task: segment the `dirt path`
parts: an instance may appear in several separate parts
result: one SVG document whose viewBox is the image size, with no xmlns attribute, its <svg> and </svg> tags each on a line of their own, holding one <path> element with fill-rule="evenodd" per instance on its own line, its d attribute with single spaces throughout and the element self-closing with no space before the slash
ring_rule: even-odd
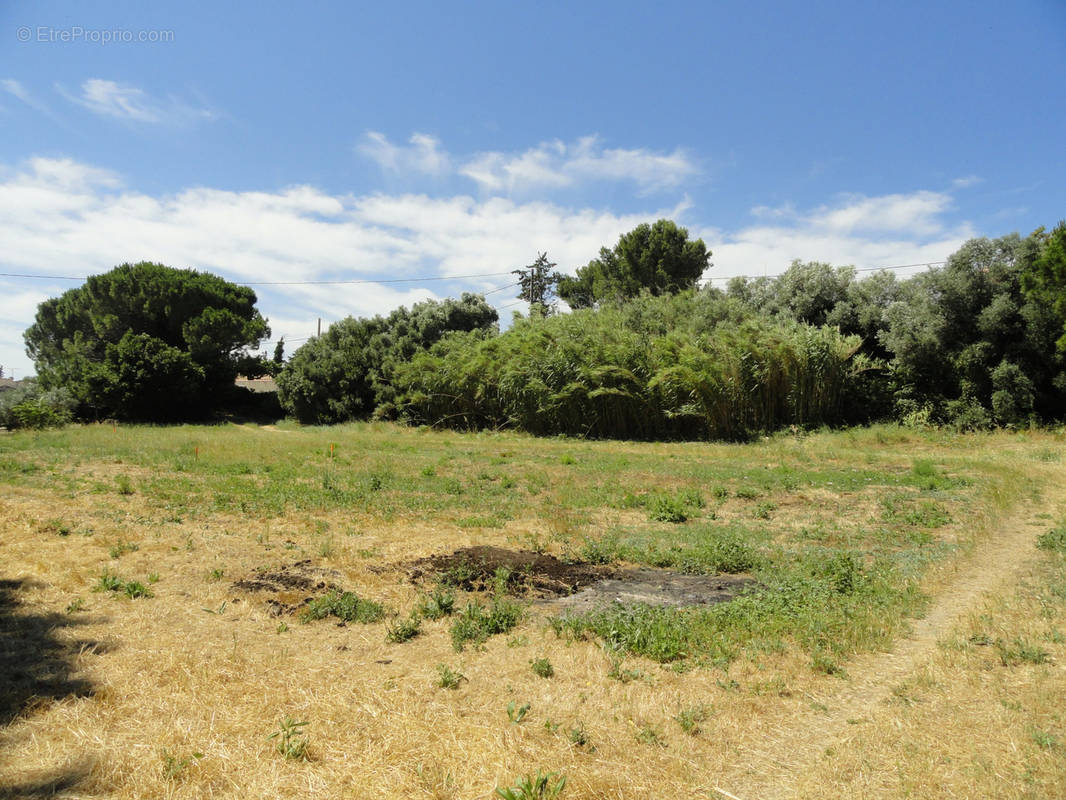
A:
<svg viewBox="0 0 1066 800">
<path fill-rule="evenodd" d="M 1059 469 L 1056 477 L 1048 481 L 1044 499 L 1037 504 L 1023 505 L 1001 521 L 993 534 L 985 536 L 970 552 L 947 567 L 956 573 L 948 579 L 936 596 L 927 616 L 913 623 L 911 634 L 897 642 L 891 652 L 871 654 L 854 659 L 846 666 L 853 679 L 837 691 L 811 697 L 811 702 L 829 710 L 811 710 L 790 718 L 786 724 L 767 732 L 763 746 L 747 750 L 742 772 L 722 776 L 709 796 L 734 800 L 782 800 L 801 796 L 793 787 L 796 777 L 815 766 L 821 753 L 846 739 L 852 731 L 848 720 L 863 719 L 888 699 L 893 690 L 933 655 L 938 641 L 950 633 L 954 625 L 988 593 L 1009 590 L 1027 563 L 1036 553 L 1035 541 L 1047 519 L 1037 517 L 1048 512 L 1060 517 L 1066 504 L 1066 475 Z"/>
</svg>

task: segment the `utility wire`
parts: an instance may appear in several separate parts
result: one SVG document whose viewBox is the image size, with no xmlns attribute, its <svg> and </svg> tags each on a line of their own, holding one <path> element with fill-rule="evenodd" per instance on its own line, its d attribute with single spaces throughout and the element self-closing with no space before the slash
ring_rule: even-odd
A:
<svg viewBox="0 0 1066 800">
<path fill-rule="evenodd" d="M 352 284 L 384 284 L 422 282 L 459 280 L 484 277 L 493 277 L 510 274 L 510 271 L 502 272 L 485 273 L 449 276 L 434 276 L 411 278 L 383 279 L 354 279 L 287 281 L 250 281 L 236 282 L 240 285 L 255 286 L 284 285 L 329 285 Z M 34 279 L 83 281 L 92 276 L 82 277 L 51 275 L 8 273 L 0 273 L 0 277 Z"/>
<path fill-rule="evenodd" d="M 387 284 L 450 281 L 486 277 L 494 277 L 512 274 L 512 270 L 503 272 L 483 273 L 449 276 L 428 276 L 413 278 L 379 279 L 351 279 L 288 281 L 243 281 L 239 285 L 257 286 L 290 285 L 329 285 L 362 284 Z M 92 276 L 83 277 L 17 273 L 0 273 L 0 277 L 26 279 L 83 281 Z M 857 272 L 903 269 L 918 267 L 928 267 L 945 264 L 945 261 L 931 261 L 922 263 L 855 268 Z M 741 275 L 742 276 L 716 276 L 708 280 L 727 280 L 737 277 L 754 277 Z M 489 292 L 497 291 L 518 284 L 514 283 Z"/>
</svg>

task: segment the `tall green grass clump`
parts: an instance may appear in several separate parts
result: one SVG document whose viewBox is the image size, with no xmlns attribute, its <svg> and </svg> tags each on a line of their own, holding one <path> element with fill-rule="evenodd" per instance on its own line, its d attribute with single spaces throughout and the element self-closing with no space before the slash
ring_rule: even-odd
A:
<svg viewBox="0 0 1066 800">
<path fill-rule="evenodd" d="M 789 424 L 824 424 L 839 421 L 851 379 L 870 366 L 864 356 L 857 355 L 862 340 L 841 335 L 836 329 L 755 315 L 712 295 L 690 293 L 668 297 L 643 297 L 624 306 L 579 310 L 567 315 L 521 320 L 500 336 L 487 337 L 481 332 L 452 334 L 396 369 L 397 406 L 410 422 L 469 430 L 510 427 L 544 435 L 562 434 L 634 439 L 701 438 L 742 439 Z"/>
</svg>

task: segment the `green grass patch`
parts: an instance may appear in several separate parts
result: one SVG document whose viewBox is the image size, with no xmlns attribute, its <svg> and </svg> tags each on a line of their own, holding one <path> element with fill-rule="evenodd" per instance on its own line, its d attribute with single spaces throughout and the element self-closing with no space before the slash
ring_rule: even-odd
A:
<svg viewBox="0 0 1066 800">
<path fill-rule="evenodd" d="M 456 651 L 462 651 L 467 644 L 479 645 L 485 642 L 489 637 L 510 631 L 517 625 L 522 613 L 522 607 L 515 601 L 502 597 L 495 597 L 488 607 L 471 602 L 458 614 L 451 627 L 451 640 Z"/>
<path fill-rule="evenodd" d="M 384 616 L 384 609 L 381 604 L 358 597 L 355 593 L 333 591 L 325 595 L 311 600 L 301 612 L 300 618 L 303 623 L 333 617 L 349 622 L 355 622 L 367 624 L 380 621 Z"/>
</svg>

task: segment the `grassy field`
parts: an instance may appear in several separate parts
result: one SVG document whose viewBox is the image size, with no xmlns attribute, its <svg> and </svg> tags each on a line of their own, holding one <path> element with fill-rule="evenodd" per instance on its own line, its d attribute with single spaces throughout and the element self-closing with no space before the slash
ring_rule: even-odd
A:
<svg viewBox="0 0 1066 800">
<path fill-rule="evenodd" d="M 449 798 L 550 797 L 564 775 L 561 798 L 782 797 L 1054 797 L 1066 795 L 1066 527 L 1066 437 L 1054 431 L 963 435 L 885 427 L 830 433 L 780 435 L 751 444 L 593 442 L 502 434 L 459 434 L 381 425 L 305 428 L 282 426 L 77 427 L 52 432 L 0 434 L 0 668 L 0 796 Z M 749 576 L 750 586 L 729 603 L 680 609 L 621 604 L 579 615 L 525 592 L 522 576 L 494 573 L 472 593 L 462 567 L 411 582 L 411 561 L 475 545 L 492 545 L 608 567 L 640 565 L 711 577 L 721 572 Z"/>
</svg>

